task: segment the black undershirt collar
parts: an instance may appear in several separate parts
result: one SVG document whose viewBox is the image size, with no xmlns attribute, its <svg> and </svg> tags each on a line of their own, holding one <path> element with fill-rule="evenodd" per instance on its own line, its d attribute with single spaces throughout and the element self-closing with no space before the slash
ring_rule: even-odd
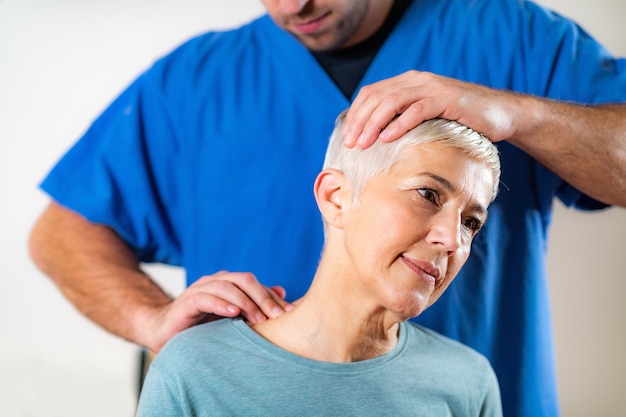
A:
<svg viewBox="0 0 626 417">
<path fill-rule="evenodd" d="M 402 16 L 410 4 L 411 0 L 395 0 L 387 18 L 379 30 L 369 38 L 362 42 L 349 48 L 332 51 L 326 51 L 322 52 L 310 51 L 331 78 L 337 85 L 348 99 L 351 99 L 354 92 L 371 63 L 386 39 Z"/>
</svg>

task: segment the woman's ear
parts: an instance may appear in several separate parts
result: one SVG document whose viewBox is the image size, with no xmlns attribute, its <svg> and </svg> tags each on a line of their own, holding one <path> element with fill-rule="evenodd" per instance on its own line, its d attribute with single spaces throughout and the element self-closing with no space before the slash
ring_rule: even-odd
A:
<svg viewBox="0 0 626 417">
<path fill-rule="evenodd" d="M 344 175 L 338 170 L 331 168 L 325 168 L 317 177 L 314 186 L 314 193 L 319 210 L 327 224 L 339 228 L 343 228 L 344 214 L 349 204 L 350 190 Z"/>
</svg>

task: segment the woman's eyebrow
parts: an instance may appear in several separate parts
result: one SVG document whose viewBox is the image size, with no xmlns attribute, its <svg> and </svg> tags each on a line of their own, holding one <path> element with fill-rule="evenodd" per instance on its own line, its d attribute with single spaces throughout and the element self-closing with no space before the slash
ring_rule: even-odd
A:
<svg viewBox="0 0 626 417">
<path fill-rule="evenodd" d="M 446 189 L 450 192 L 454 193 L 456 191 L 456 187 L 449 181 L 444 178 L 432 173 L 428 173 L 424 174 L 431 178 L 442 185 Z M 474 211 L 479 212 L 485 215 L 487 214 L 487 208 L 480 204 L 476 204 L 469 207 Z"/>
<path fill-rule="evenodd" d="M 429 177 L 438 182 L 445 188 L 449 191 L 451 192 L 455 192 L 457 190 L 456 189 L 453 184 L 444 178 L 432 173 L 426 173 L 425 175 L 429 176 Z"/>
</svg>

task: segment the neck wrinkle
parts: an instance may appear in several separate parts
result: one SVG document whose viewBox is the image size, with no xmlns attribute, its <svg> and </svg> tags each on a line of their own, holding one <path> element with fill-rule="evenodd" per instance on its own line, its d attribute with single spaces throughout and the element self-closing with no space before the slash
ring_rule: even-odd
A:
<svg viewBox="0 0 626 417">
<path fill-rule="evenodd" d="M 253 327 L 259 334 L 280 347 L 297 355 L 320 361 L 343 363 L 360 361 L 377 357 L 390 352 L 398 342 L 399 328 L 398 321 L 391 318 L 385 308 L 366 306 L 366 302 L 351 288 L 352 292 L 348 289 L 341 288 L 341 278 L 323 276 L 323 267 L 320 263 L 320 267 L 311 287 L 305 296 L 296 302 L 293 310 Z"/>
</svg>

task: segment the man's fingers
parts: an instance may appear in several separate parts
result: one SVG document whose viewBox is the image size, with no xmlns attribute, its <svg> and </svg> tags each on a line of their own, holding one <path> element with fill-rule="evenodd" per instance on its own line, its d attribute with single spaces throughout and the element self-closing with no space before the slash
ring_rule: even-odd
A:
<svg viewBox="0 0 626 417">
<path fill-rule="evenodd" d="M 347 113 L 344 131 L 344 144 L 349 147 L 358 146 L 365 149 L 379 139 L 387 143 L 395 140 L 424 121 L 438 117 L 442 117 L 457 120 L 469 111 L 462 109 L 462 96 L 468 96 L 472 91 L 472 85 L 426 72 L 408 71 L 400 75 L 365 86 L 361 89 Z"/>
<path fill-rule="evenodd" d="M 387 131 L 387 141 L 394 140 L 416 125 L 408 126 L 401 134 L 395 133 L 402 130 L 402 123 L 388 130 L 394 124 L 396 116 L 404 114 L 412 106 L 411 113 L 415 113 L 415 109 L 423 107 L 419 104 L 420 92 L 413 86 L 408 85 L 406 80 L 402 79 L 393 83 L 387 83 L 383 82 L 370 86 L 371 90 L 364 89 L 367 95 L 361 100 L 355 101 L 348 112 L 344 134 L 350 134 L 343 139 L 346 146 L 358 146 L 362 148 L 367 148 L 377 140 L 382 131 Z M 424 119 L 416 121 L 417 125 Z"/>
<path fill-rule="evenodd" d="M 425 98 L 408 106 L 398 117 L 387 125 L 378 136 L 378 139 L 384 142 L 391 142 L 398 139 L 403 135 L 423 122 L 441 116 L 441 110 L 432 99 Z"/>
<path fill-rule="evenodd" d="M 292 309 L 293 309 L 293 305 L 285 300 L 286 295 L 286 291 L 282 287 L 278 286 L 274 286 L 266 289 L 271 299 L 267 299 L 265 305 L 261 306 L 262 311 L 263 311 L 270 315 L 272 318 Z"/>
<path fill-rule="evenodd" d="M 233 281 L 252 302 L 255 307 L 259 308 L 264 315 L 269 318 L 275 317 L 285 312 L 285 309 L 289 303 L 283 300 L 285 291 L 280 287 L 276 287 L 271 289 L 261 284 L 252 273 L 234 273 L 233 277 Z M 247 309 L 241 305 L 243 312 L 246 313 Z M 283 292 L 282 297 L 275 291 Z"/>
<path fill-rule="evenodd" d="M 269 317 L 276 317 L 292 307 L 284 300 L 285 292 L 283 288 L 278 286 L 271 289 L 261 284 L 253 274 L 245 272 L 222 272 L 204 277 L 193 284 L 195 290 L 217 296 L 239 308 L 242 315 L 251 322 L 256 323 L 264 320 Z"/>
<path fill-rule="evenodd" d="M 275 293 L 279 298 L 280 300 L 284 300 L 286 296 L 286 292 L 284 288 L 280 286 L 273 286 L 268 288 Z"/>
<path fill-rule="evenodd" d="M 393 89 L 394 79 L 388 79 L 366 86 L 362 87 L 349 109 L 346 115 L 345 126 L 343 133 L 344 137 L 344 145 L 350 147 L 355 146 L 363 134 L 368 124 L 371 131 L 373 122 L 372 117 L 378 110 L 384 100 L 389 101 L 389 96 L 385 93 Z M 395 114 L 392 112 L 388 119 L 384 121 L 379 130 L 382 129 Z M 372 135 L 369 132 L 366 136 Z"/>
</svg>

